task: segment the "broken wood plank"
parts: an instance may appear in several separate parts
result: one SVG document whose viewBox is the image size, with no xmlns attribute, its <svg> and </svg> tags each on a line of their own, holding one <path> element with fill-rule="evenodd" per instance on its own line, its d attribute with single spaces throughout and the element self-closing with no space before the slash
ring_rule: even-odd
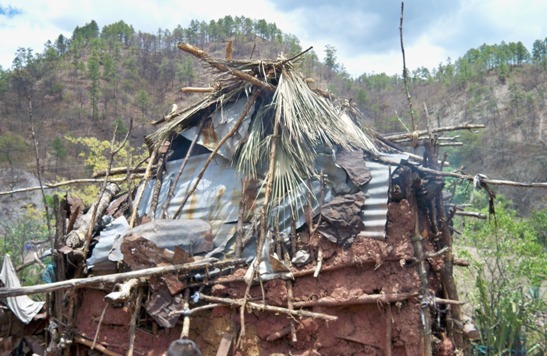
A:
<svg viewBox="0 0 547 356">
<path fill-rule="evenodd" d="M 109 350 L 107 348 L 100 344 L 96 344 L 94 348 L 96 350 L 108 356 L 122 356 L 122 355 Z M 86 346 L 91 347 L 93 344 L 93 342 L 84 338 L 80 336 L 75 336 L 74 339 L 75 342 Z"/>
<path fill-rule="evenodd" d="M 103 283 L 116 283 L 135 278 L 148 277 L 173 272 L 184 273 L 209 267 L 210 269 L 241 265 L 246 263 L 245 259 L 238 259 L 219 261 L 213 258 L 195 262 L 178 265 L 156 267 L 134 271 L 108 275 L 85 278 L 79 278 L 58 282 L 48 284 L 44 284 L 26 287 L 12 288 L 0 288 L 0 298 L 11 297 L 23 295 L 29 295 L 50 292 L 63 289 L 80 288 Z"/>
<path fill-rule="evenodd" d="M 104 300 L 112 303 L 117 302 L 115 303 L 120 303 L 128 301 L 131 296 L 131 292 L 134 287 L 136 287 L 145 282 L 145 279 L 133 278 L 121 284 L 116 284 L 113 288 L 117 290 L 110 293 L 104 297 Z"/>
<path fill-rule="evenodd" d="M 73 249 L 82 247 L 86 241 L 86 239 L 88 232 L 104 214 L 112 198 L 120 191 L 120 187 L 114 183 L 109 183 L 105 188 L 104 193 L 100 199 L 94 202 L 87 213 L 79 218 L 76 222 L 77 227 L 66 235 L 66 245 Z"/>
<path fill-rule="evenodd" d="M 232 354 L 231 352 L 233 341 L 235 337 L 234 333 L 224 333 L 221 340 L 219 347 L 217 351 L 216 356 L 227 356 Z"/>
</svg>

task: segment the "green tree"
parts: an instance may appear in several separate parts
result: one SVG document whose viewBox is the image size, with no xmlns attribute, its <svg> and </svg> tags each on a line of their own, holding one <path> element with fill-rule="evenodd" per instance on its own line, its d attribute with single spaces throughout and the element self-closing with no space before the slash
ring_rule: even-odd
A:
<svg viewBox="0 0 547 356">
<path fill-rule="evenodd" d="M 26 154 L 28 147 L 24 139 L 20 136 L 14 133 L 7 133 L 0 136 L 0 163 L 8 163 L 12 169 L 16 166 L 21 164 Z"/>
<path fill-rule="evenodd" d="M 87 73 L 88 77 L 91 81 L 91 85 L 89 91 L 91 101 L 92 117 L 95 120 L 98 116 L 98 105 L 100 85 L 100 77 L 99 58 L 99 54 L 98 43 L 94 41 L 92 47 L 91 55 L 88 60 L 87 67 Z"/>
<path fill-rule="evenodd" d="M 63 141 L 60 137 L 55 137 L 52 142 L 52 146 L 53 156 L 55 157 L 55 161 L 56 169 L 57 170 L 59 162 L 60 161 L 66 158 L 67 155 L 67 151 Z"/>
<path fill-rule="evenodd" d="M 144 118 L 150 105 L 151 101 L 150 96 L 147 91 L 143 88 L 141 88 L 137 93 L 135 97 L 136 102 L 142 114 L 143 119 Z"/>
<path fill-rule="evenodd" d="M 337 63 L 336 48 L 333 46 L 328 44 L 325 46 L 324 53 L 325 51 L 324 63 L 326 67 L 335 72 L 339 70 L 339 64 Z"/>
</svg>

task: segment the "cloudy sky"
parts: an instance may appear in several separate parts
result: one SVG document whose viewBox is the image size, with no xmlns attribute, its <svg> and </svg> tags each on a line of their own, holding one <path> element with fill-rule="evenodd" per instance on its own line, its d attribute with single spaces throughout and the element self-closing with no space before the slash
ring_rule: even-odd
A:
<svg viewBox="0 0 547 356">
<path fill-rule="evenodd" d="M 158 28 L 173 30 L 178 24 L 186 28 L 192 19 L 209 21 L 226 15 L 241 16 L 273 22 L 284 32 L 296 35 L 300 40 L 303 48 L 313 46 L 320 59 L 324 58 L 325 45 L 330 44 L 336 48 L 338 60 L 353 77 L 365 73 L 400 73 L 402 65 L 399 37 L 400 0 L 247 0 L 215 1 L 203 0 L 196 1 L 166 0 L 0 0 L 0 65 L 5 69 L 10 68 L 17 47 L 29 47 L 41 52 L 44 44 L 49 39 L 53 40 L 60 34 L 70 37 L 73 29 L 94 19 L 100 27 L 121 20 L 134 26 L 137 31 L 156 33 Z M 531 51 L 533 40 L 547 38 L 547 0 L 406 0 L 405 5 L 404 40 L 408 68 L 413 69 L 422 66 L 433 68 L 450 57 L 455 60 L 468 50 L 484 43 L 491 44 L 521 40 Z"/>
</svg>

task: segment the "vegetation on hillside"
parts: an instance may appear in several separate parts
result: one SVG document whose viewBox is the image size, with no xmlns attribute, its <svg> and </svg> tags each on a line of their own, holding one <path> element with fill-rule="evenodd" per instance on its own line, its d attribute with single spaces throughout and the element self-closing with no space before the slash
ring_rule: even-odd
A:
<svg viewBox="0 0 547 356">
<path fill-rule="evenodd" d="M 190 56 L 182 53 L 175 46 L 180 40 L 199 47 L 222 58 L 228 40 L 233 40 L 233 58 L 274 58 L 281 54 L 289 56 L 302 51 L 298 38 L 284 33 L 273 23 L 241 17 L 226 17 L 208 22 L 191 21 L 187 28 L 160 29 L 154 34 L 141 32 L 122 21 L 100 27 L 95 21 L 76 27 L 70 38 L 60 35 L 52 41 L 47 41 L 41 53 L 34 53 L 31 49 L 21 48 L 16 52 L 11 69 L 0 69 L 0 166 L 25 166 L 30 160 L 28 146 L 27 99 L 32 98 L 41 155 L 46 175 L 73 178 L 89 175 L 78 157 L 81 148 L 67 141 L 64 137 L 95 137 L 108 141 L 115 125 L 127 127 L 130 117 L 135 121 L 132 143 L 140 146 L 144 135 L 150 131 L 149 122 L 162 116 L 174 102 L 184 105 L 194 101 L 193 95 L 181 95 L 178 90 L 182 86 L 208 86 L 211 76 Z M 421 67 L 411 72 L 411 91 L 416 108 L 426 107 L 432 124 L 439 126 L 465 122 L 484 123 L 487 127 L 478 140 L 474 135 L 462 135 L 465 145 L 462 150 L 450 150 L 448 158 L 454 168 L 463 166 L 468 173 L 478 172 L 501 178 L 520 181 L 536 181 L 544 178 L 547 163 L 544 153 L 544 119 L 547 109 L 545 98 L 547 83 L 547 39 L 537 39 L 530 52 L 522 42 L 501 43 L 472 49 L 454 61 L 450 60 L 430 69 Z M 300 71 L 316 80 L 315 85 L 340 96 L 349 98 L 365 115 L 367 125 L 383 133 L 405 131 L 410 124 L 400 75 L 366 74 L 352 79 L 338 60 L 335 46 L 329 44 L 319 56 L 312 49 L 303 58 Z M 544 205 L 545 199 L 532 191 L 502 189 L 523 214 Z M 425 126 L 426 113 L 416 109 L 421 129 Z"/>
</svg>

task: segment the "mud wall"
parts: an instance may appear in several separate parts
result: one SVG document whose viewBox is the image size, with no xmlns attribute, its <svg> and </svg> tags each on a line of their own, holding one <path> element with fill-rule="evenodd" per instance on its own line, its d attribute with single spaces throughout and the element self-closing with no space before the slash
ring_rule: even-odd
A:
<svg viewBox="0 0 547 356">
<path fill-rule="evenodd" d="M 331 305 L 318 305 L 305 308 L 312 311 L 338 316 L 338 320 L 329 322 L 308 318 L 295 319 L 270 313 L 248 310 L 245 316 L 246 334 L 236 354 L 251 355 L 291 354 L 296 355 L 385 355 L 390 347 L 393 355 L 419 355 L 422 346 L 420 301 L 418 297 L 420 282 L 415 268 L 412 263 L 413 249 L 410 240 L 415 234 L 416 213 L 418 217 L 425 252 L 434 250 L 432 242 L 428 240 L 429 233 L 428 220 L 425 212 L 418 212 L 417 204 L 404 200 L 390 203 L 388 212 L 387 241 L 381 241 L 365 238 L 357 238 L 351 246 L 345 249 L 317 235 L 312 236 L 307 243 L 311 255 L 316 256 L 320 247 L 323 251 L 323 266 L 317 278 L 313 278 L 314 262 L 293 271 L 295 277 L 293 284 L 294 302 L 314 302 L 329 299 Z M 223 335 L 240 327 L 239 310 L 228 306 L 223 306 L 201 312 L 191 317 L 190 336 L 200 347 L 204 355 L 215 355 Z M 131 317 L 131 308 L 127 306 L 116 308 L 108 306 L 99 332 L 98 341 L 110 350 L 120 353 L 126 353 L 129 336 L 128 324 Z M 144 312 L 137 328 L 135 350 L 135 355 L 155 355 L 163 353 L 171 341 L 180 338 L 181 322 L 171 329 L 156 328 Z M 76 320 L 76 330 L 92 340 L 105 304 L 102 300 L 104 292 L 85 289 L 81 294 L 81 302 Z M 202 288 L 202 292 L 221 297 L 242 298 L 246 286 L 243 280 L 245 269 L 241 269 L 227 277 L 223 277 Z M 287 307 L 287 283 L 281 279 L 263 283 L 265 301 L 271 305 Z M 430 289 L 433 296 L 440 285 L 438 272 L 442 265 L 440 257 L 428 259 Z M 360 296 L 376 296 L 383 295 L 413 294 L 407 299 L 391 303 L 377 302 L 368 303 L 356 302 Z M 252 300 L 261 301 L 263 296 L 261 286 L 252 286 L 250 293 Z M 289 332 L 291 320 L 295 321 L 297 342 L 293 343 Z M 204 303 L 189 305 L 193 308 Z"/>
</svg>

